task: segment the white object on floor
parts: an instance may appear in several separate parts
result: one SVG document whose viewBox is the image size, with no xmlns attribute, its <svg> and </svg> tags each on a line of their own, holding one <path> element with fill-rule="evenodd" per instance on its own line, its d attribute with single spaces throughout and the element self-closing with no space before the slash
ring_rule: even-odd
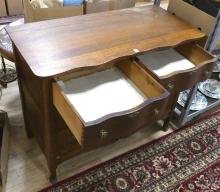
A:
<svg viewBox="0 0 220 192">
<path fill-rule="evenodd" d="M 69 101 L 72 105 L 77 111 L 85 122 L 88 122 L 96 120 L 106 115 L 113 113 L 131 109 L 141 104 L 146 100 L 146 96 L 142 93 L 140 89 L 133 84 L 119 69 L 113 67 L 113 68 L 86 76 L 75 79 L 72 79 L 68 81 L 60 81 L 58 82 Z"/>
<path fill-rule="evenodd" d="M 156 51 L 148 52 L 142 55 L 138 56 L 139 60 L 147 66 L 152 70 L 154 71 L 154 73 L 161 77 L 172 73 L 172 72 L 184 70 L 189 69 L 195 67 L 195 65 L 175 50 L 173 49 L 166 49 L 168 50 Z"/>
</svg>

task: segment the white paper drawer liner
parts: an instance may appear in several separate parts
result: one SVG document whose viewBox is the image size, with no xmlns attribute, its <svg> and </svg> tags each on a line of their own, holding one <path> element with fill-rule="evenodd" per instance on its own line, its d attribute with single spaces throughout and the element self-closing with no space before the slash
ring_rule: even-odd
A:
<svg viewBox="0 0 220 192">
<path fill-rule="evenodd" d="M 98 119 L 109 114 L 122 111 L 131 109 L 139 105 L 144 102 L 147 98 L 142 91 L 118 69 L 114 66 L 113 68 L 100 72 L 95 73 L 90 75 L 66 81 L 60 81 L 58 82 L 69 101 L 74 107 L 80 115 L 84 122 L 90 122 Z"/>
<path fill-rule="evenodd" d="M 195 65 L 188 60 L 175 50 L 173 49 L 166 49 L 168 50 L 156 51 L 148 52 L 142 55 L 138 56 L 139 60 L 151 69 L 156 74 L 161 77 L 172 73 L 173 72 L 189 69 L 195 67 Z"/>
</svg>

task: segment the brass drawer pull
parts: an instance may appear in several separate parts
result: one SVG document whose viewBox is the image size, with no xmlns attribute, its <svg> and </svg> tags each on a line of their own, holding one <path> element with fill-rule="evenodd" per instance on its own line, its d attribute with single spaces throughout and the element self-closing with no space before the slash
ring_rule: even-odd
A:
<svg viewBox="0 0 220 192">
<path fill-rule="evenodd" d="M 109 134 L 108 131 L 104 130 L 100 130 L 100 138 L 102 139 L 106 138 Z"/>
<path fill-rule="evenodd" d="M 168 87 L 167 85 L 169 91 L 172 91 L 174 88 L 174 84 L 170 83 L 168 83 Z"/>
<path fill-rule="evenodd" d="M 193 75 L 197 73 L 197 71 L 191 71 L 189 74 L 192 76 Z"/>
<path fill-rule="evenodd" d="M 141 112 L 138 111 L 136 112 L 135 112 L 129 115 L 130 118 L 134 118 Z"/>
<path fill-rule="evenodd" d="M 209 77 L 210 73 L 210 71 L 206 70 L 204 73 L 205 77 Z"/>
<path fill-rule="evenodd" d="M 154 116 L 158 116 L 160 114 L 160 110 L 159 109 L 155 109 L 153 110 Z"/>
</svg>

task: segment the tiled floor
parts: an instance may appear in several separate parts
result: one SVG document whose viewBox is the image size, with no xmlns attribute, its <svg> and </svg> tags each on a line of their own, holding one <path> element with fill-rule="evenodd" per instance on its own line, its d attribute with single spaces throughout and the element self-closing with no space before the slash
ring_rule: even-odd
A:
<svg viewBox="0 0 220 192">
<path fill-rule="evenodd" d="M 25 134 L 20 100 L 17 82 L 14 82 L 9 84 L 7 89 L 3 89 L 3 94 L 0 100 L 0 109 L 7 111 L 8 113 L 11 126 L 10 133 L 10 145 L 7 183 L 6 190 L 8 192 L 34 192 L 43 188 L 49 185 L 48 176 L 49 175 L 45 159 L 42 153 L 34 139 L 27 139 Z M 68 177 L 88 168 L 107 160 L 131 149 L 141 145 L 170 132 L 171 130 L 165 133 L 159 130 L 161 128 L 157 125 L 148 127 L 130 137 L 121 140 L 113 144 L 75 157 L 59 166 L 57 172 L 58 180 Z"/>
</svg>

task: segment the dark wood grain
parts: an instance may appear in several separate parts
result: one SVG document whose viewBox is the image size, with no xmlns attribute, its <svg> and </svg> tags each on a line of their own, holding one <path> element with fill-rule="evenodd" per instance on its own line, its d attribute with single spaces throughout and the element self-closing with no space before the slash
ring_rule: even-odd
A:
<svg viewBox="0 0 220 192">
<path fill-rule="evenodd" d="M 0 190 L 1 192 L 5 192 L 6 190 L 7 175 L 8 171 L 8 162 L 9 144 L 9 122 L 8 117 L 6 112 L 0 111 Z"/>
<path fill-rule="evenodd" d="M 64 73 L 68 71 L 77 71 L 86 69 L 96 66 L 101 65 L 119 58 L 135 55 L 137 54 L 135 50 L 142 52 L 160 47 L 172 46 L 186 41 L 190 41 L 204 37 L 203 33 L 170 14 L 161 8 L 156 6 L 145 6 L 122 10 L 79 16 L 61 19 L 32 23 L 15 27 L 8 27 L 7 30 L 11 38 L 23 56 L 26 62 L 36 76 L 43 77 L 53 76 Z"/>
</svg>

